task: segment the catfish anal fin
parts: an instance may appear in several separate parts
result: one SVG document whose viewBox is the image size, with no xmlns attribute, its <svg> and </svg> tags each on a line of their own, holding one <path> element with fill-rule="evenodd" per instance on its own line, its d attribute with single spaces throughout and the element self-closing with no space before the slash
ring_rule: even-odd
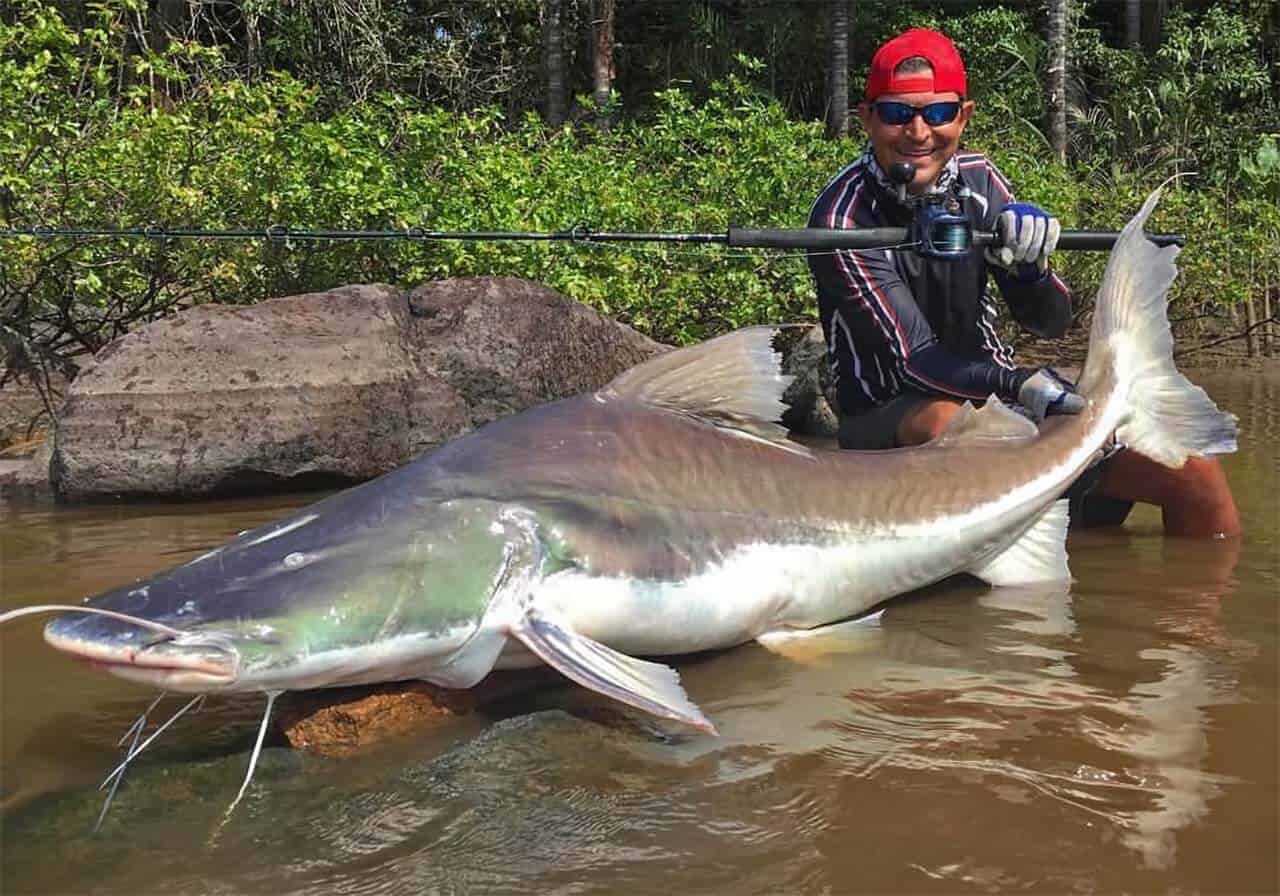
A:
<svg viewBox="0 0 1280 896">
<path fill-rule="evenodd" d="M 969 570 L 972 574 L 994 586 L 1009 586 L 1070 581 L 1066 544 L 1068 517 L 1068 500 L 1055 501 L 1017 541 L 1000 554 Z"/>
<path fill-rule="evenodd" d="M 757 642 L 771 652 L 802 663 L 811 662 L 833 655 L 856 653 L 880 642 L 882 636 L 881 621 L 884 609 L 853 619 L 810 629 L 782 629 L 763 633 L 756 638 Z"/>
</svg>

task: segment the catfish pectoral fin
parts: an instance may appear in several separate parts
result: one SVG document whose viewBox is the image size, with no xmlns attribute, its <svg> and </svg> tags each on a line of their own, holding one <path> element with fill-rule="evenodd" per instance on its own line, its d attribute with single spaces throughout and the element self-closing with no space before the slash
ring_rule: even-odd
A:
<svg viewBox="0 0 1280 896">
<path fill-rule="evenodd" d="M 1068 520 L 1068 500 L 1062 499 L 1052 504 L 1019 539 L 1003 552 L 970 570 L 972 574 L 994 586 L 1011 586 L 1070 581 L 1066 543 Z"/>
<path fill-rule="evenodd" d="M 679 682 L 679 674 L 671 667 L 630 657 L 562 626 L 535 609 L 528 609 L 509 631 L 549 665 L 577 683 L 656 716 L 676 720 L 712 734 L 717 734 L 714 726 L 688 697 Z"/>
</svg>

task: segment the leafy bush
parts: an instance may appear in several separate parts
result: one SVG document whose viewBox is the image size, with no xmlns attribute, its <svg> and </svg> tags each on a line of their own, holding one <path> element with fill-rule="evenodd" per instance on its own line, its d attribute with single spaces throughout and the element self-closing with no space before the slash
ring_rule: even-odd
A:
<svg viewBox="0 0 1280 896">
<path fill-rule="evenodd" d="M 763 75 L 757 62 L 739 58 L 737 73 L 699 90 L 660 90 L 644 117 L 622 118 L 605 134 L 580 124 L 550 131 L 533 113 L 511 121 L 494 107 L 459 113 L 385 91 L 358 103 L 335 103 L 332 95 L 284 71 L 244 80 L 216 48 L 174 39 L 161 51 L 128 49 L 128 14 L 138 0 L 104 0 L 87 7 L 87 26 L 72 30 L 45 0 L 18 0 L 13 24 L 0 24 L 0 224 L 227 227 L 274 224 L 297 227 L 558 230 L 580 222 L 601 230 L 722 231 L 730 224 L 802 227 L 811 201 L 831 176 L 861 151 L 859 140 L 824 141 L 819 123 L 791 120 L 775 97 L 752 83 Z M 804 258 L 752 252 L 648 246 L 630 249 L 539 243 L 297 243 L 238 241 L 4 241 L 0 265 L 0 329 L 8 369 L 51 364 L 72 371 L 76 355 L 94 351 L 132 326 L 198 302 L 241 303 L 364 280 L 406 285 L 449 276 L 508 275 L 534 278 L 666 341 L 689 342 L 741 325 L 814 316 L 813 291 Z M 1019 187 L 1021 197 L 1054 210 L 1069 227 L 1116 228 L 1159 180 L 1144 169 L 1097 161 L 1069 170 L 1048 162 L 1033 120 L 1038 39 L 1022 15 L 981 8 L 950 23 L 985 87 L 969 144 L 989 152 Z M 1201 320 L 1258 287 L 1264 277 L 1280 280 L 1275 247 L 1280 243 L 1280 164 L 1274 144 L 1254 141 L 1239 164 L 1265 192 L 1243 193 L 1238 178 L 1205 179 L 1176 187 L 1158 212 L 1157 225 L 1190 235 L 1176 297 L 1179 316 Z M 1068 277 L 1087 293 L 1105 258 L 1080 254 L 1064 260 Z M 1254 89 L 1247 79 L 1212 90 Z"/>
<path fill-rule="evenodd" d="M 1073 42 L 1074 62 L 1088 92 L 1075 111 L 1073 126 L 1074 154 L 1088 168 L 1106 167 L 1115 163 L 1156 176 L 1192 171 L 1215 186 L 1231 186 L 1240 178 L 1261 137 L 1280 135 L 1280 95 L 1264 51 L 1261 22 L 1218 5 L 1197 14 L 1180 8 L 1167 17 L 1164 40 L 1152 56 L 1138 50 L 1107 47 L 1096 30 L 1080 27 Z"/>
</svg>

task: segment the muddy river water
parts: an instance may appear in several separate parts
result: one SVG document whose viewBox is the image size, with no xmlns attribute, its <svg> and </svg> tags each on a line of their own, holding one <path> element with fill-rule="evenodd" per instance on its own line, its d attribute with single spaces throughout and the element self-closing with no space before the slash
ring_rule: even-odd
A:
<svg viewBox="0 0 1280 896">
<path fill-rule="evenodd" d="M 416 893 L 429 892 L 950 893 L 975 891 L 1274 892 L 1279 888 L 1277 806 L 1280 800 L 1277 638 L 1280 580 L 1280 375 L 1231 372 L 1197 376 L 1219 402 L 1242 418 L 1241 452 L 1225 460 L 1248 530 L 1243 540 L 1207 543 L 1163 539 L 1155 511 L 1139 509 L 1122 531 L 1073 533 L 1069 547 L 1075 581 L 1069 589 L 994 589 L 956 579 L 890 604 L 881 627 L 836 653 L 800 663 L 750 645 L 681 664 L 684 686 L 720 729 L 718 739 L 667 727 L 572 686 L 545 690 L 373 754 L 346 760 L 319 759 L 278 745 L 266 748 L 254 785 L 229 821 L 222 818 L 241 781 L 263 703 L 259 699 L 218 700 L 175 725 L 131 770 L 99 832 L 92 831 L 103 798 L 96 785 L 120 757 L 116 742 L 152 695 L 55 655 L 39 641 L 40 620 L 23 620 L 0 632 L 0 893 Z M 66 507 L 0 503 L 0 607 L 75 599 L 175 564 L 311 499 L 296 497 L 187 505 Z"/>
</svg>

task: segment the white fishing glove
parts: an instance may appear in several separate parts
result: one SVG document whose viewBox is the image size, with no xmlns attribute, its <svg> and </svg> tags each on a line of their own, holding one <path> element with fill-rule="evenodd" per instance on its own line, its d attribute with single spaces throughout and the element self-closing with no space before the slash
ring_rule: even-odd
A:
<svg viewBox="0 0 1280 896">
<path fill-rule="evenodd" d="M 1050 254 L 1055 250 L 1062 228 L 1057 219 L 1036 206 L 1024 203 L 1016 203 L 1006 206 L 996 220 L 996 233 L 1000 241 L 998 246 L 988 247 L 985 253 L 988 262 L 1012 273 L 1017 279 L 1028 282 L 1039 280 L 1047 272 Z"/>
<path fill-rule="evenodd" d="M 1074 387 L 1050 368 L 1041 368 L 1030 375 L 1024 382 L 1018 392 L 1018 401 L 1031 415 L 1036 422 L 1043 421 L 1046 416 L 1061 414 L 1079 414 L 1086 406 L 1085 399 L 1074 391 Z"/>
</svg>

